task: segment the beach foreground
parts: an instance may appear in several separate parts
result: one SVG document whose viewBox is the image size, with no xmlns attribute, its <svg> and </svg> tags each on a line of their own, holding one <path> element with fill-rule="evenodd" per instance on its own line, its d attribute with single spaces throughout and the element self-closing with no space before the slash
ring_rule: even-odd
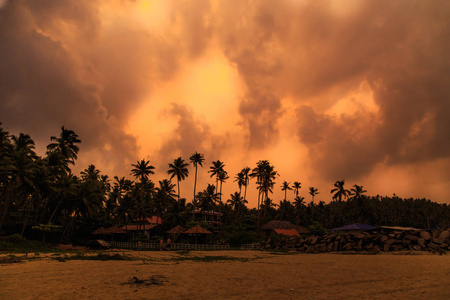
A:
<svg viewBox="0 0 450 300">
<path fill-rule="evenodd" d="M 24 262 L 0 265 L 0 299 L 174 299 L 240 299 L 244 298 L 303 299 L 450 299 L 450 255 L 433 255 L 429 254 L 411 255 L 380 254 L 374 255 L 308 254 L 287 254 L 256 251 L 172 252 L 142 251 L 144 252 L 109 250 L 101 253 L 112 255 L 119 253 L 130 259 L 123 261 L 114 261 L 55 259 L 75 254 L 40 254 L 37 258 L 34 254 L 28 255 L 29 260 Z M 83 255 L 98 255 L 91 252 Z"/>
</svg>

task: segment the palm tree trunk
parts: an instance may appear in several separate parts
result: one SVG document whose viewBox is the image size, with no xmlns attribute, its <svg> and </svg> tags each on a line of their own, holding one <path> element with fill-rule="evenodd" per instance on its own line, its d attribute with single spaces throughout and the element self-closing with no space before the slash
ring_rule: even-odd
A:
<svg viewBox="0 0 450 300">
<path fill-rule="evenodd" d="M 178 203 L 180 200 L 180 183 L 178 178 L 177 176 L 177 181 L 178 195 Z"/>
</svg>

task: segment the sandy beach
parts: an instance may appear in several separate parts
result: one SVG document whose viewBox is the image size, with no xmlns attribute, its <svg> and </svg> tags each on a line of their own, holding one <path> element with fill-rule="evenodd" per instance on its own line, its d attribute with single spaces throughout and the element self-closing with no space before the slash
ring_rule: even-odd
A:
<svg viewBox="0 0 450 300">
<path fill-rule="evenodd" d="M 31 259 L 24 262 L 0 265 L 0 299 L 190 299 L 331 299 L 450 299 L 450 256 L 425 254 L 405 255 L 385 254 L 373 255 L 311 254 L 289 254 L 255 251 L 219 251 L 179 253 L 175 252 L 135 251 L 109 251 L 103 252 L 112 255 L 117 253 L 124 254 L 134 260 L 118 261 L 76 260 L 59 261 L 54 259 L 65 254 L 41 254 L 36 258 L 34 253 L 27 256 Z M 146 281 L 137 285 L 132 278 Z M 83 255 L 98 255 L 94 251 Z"/>
</svg>

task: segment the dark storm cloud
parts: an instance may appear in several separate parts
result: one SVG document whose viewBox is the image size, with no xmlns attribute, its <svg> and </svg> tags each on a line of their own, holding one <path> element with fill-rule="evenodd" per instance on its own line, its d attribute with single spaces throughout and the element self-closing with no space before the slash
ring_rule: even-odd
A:
<svg viewBox="0 0 450 300">
<path fill-rule="evenodd" d="M 163 169 L 170 162 L 175 158 L 180 156 L 187 161 L 191 155 L 197 152 L 204 154 L 206 159 L 211 160 L 211 158 L 220 159 L 222 150 L 229 147 L 230 137 L 217 135 L 206 122 L 194 116 L 193 112 L 189 107 L 178 104 L 172 104 L 167 117 L 177 119 L 177 127 L 173 132 L 173 136 L 169 136 L 160 148 L 159 153 L 158 162 Z"/>
<path fill-rule="evenodd" d="M 72 129 L 78 134 L 82 141 L 80 157 L 81 163 L 90 163 L 89 158 L 108 166 L 110 171 L 123 174 L 123 168 L 128 169 L 129 162 L 136 160 L 138 150 L 135 138 L 125 133 L 124 129 L 130 116 L 138 107 L 157 80 L 168 80 L 175 74 L 185 51 L 177 45 L 176 39 L 165 39 L 148 31 L 132 22 L 118 18 L 108 27 L 103 24 L 99 14 L 99 3 L 95 1 L 11 1 L 0 13 L 0 121 L 13 133 L 28 132 L 43 150 L 50 141 L 50 136 L 59 134 L 60 126 Z M 131 3 L 124 3 L 122 8 L 126 9 Z"/>
<path fill-rule="evenodd" d="M 308 147 L 311 160 L 317 173 L 333 180 L 343 177 L 354 178 L 368 173 L 379 163 L 393 164 L 422 162 L 450 156 L 449 87 L 450 71 L 450 5 L 446 2 L 402 1 L 362 1 L 348 12 L 336 13 L 327 1 L 281 1 L 274 5 L 272 1 L 245 2 L 239 5 L 228 1 L 222 7 L 226 21 L 219 32 L 225 53 L 235 64 L 250 90 L 248 98 L 241 103 L 241 115 L 250 128 L 251 138 L 261 140 L 276 136 L 279 128 L 271 125 L 281 116 L 278 109 L 281 98 L 290 96 L 298 103 L 297 116 L 299 140 Z M 328 116 L 321 112 L 336 103 L 339 99 L 358 87 L 363 82 L 369 83 L 380 111 L 376 115 L 368 111 L 360 111 L 351 116 Z M 272 117 L 267 119 L 265 107 L 272 110 Z M 303 106 L 310 98 L 315 100 L 307 107 Z"/>
</svg>

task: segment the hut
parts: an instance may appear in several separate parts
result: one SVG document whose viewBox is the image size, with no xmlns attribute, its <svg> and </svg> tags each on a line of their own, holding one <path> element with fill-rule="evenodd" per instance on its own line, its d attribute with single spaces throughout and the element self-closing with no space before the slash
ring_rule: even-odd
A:
<svg viewBox="0 0 450 300">
<path fill-rule="evenodd" d="M 308 233 L 306 228 L 301 226 L 297 226 L 288 221 L 286 221 L 272 220 L 267 223 L 260 228 L 265 231 L 267 235 L 273 234 L 274 233 L 277 235 L 282 235 L 299 237 L 302 234 Z"/>
<path fill-rule="evenodd" d="M 184 234 L 186 234 L 191 237 L 195 237 L 195 244 L 197 244 L 200 239 L 201 244 L 202 243 L 206 243 L 206 239 L 208 234 L 213 234 L 210 231 L 198 225 L 195 226 L 185 231 Z"/>
<path fill-rule="evenodd" d="M 361 230 L 372 230 L 377 228 L 375 227 L 370 225 L 364 224 L 350 224 L 344 226 L 331 229 L 331 232 L 338 231 L 344 231 Z"/>
<path fill-rule="evenodd" d="M 109 233 L 107 229 L 103 227 L 101 227 L 92 232 L 93 235 L 105 235 Z"/>
<path fill-rule="evenodd" d="M 125 230 L 127 232 L 132 232 L 134 236 L 135 233 L 140 231 L 144 233 L 145 237 L 148 238 L 151 236 L 151 231 L 157 226 L 162 224 L 162 222 L 161 218 L 156 216 L 155 216 L 143 218 L 138 219 L 134 219 L 132 224 L 126 225 L 121 227 L 121 229 Z"/>
<path fill-rule="evenodd" d="M 171 230 L 166 231 L 166 234 L 170 234 L 172 237 L 172 241 L 175 242 L 176 242 L 181 234 L 185 232 L 185 229 L 181 226 L 179 225 L 175 227 L 170 229 Z"/>
</svg>

